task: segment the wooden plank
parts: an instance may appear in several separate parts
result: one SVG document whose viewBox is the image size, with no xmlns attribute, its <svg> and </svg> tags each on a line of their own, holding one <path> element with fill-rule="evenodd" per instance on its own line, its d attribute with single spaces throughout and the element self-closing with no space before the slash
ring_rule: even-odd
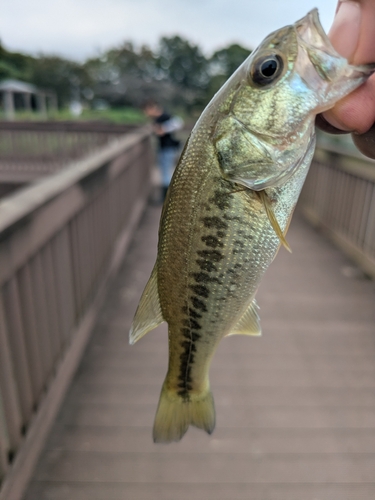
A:
<svg viewBox="0 0 375 500">
<path fill-rule="evenodd" d="M 128 483 L 124 482 L 112 483 L 84 483 L 80 482 L 74 483 L 60 483 L 52 482 L 47 484 L 34 482 L 24 500 L 39 500 L 45 495 L 47 499 L 60 500 L 110 500 L 135 499 L 150 500 L 160 499 L 167 500 L 212 500 L 295 500 L 372 500 L 375 496 L 375 487 L 374 483 L 358 484 L 316 484 L 312 483 L 296 484 L 283 482 L 270 484 L 254 483 L 224 483 L 220 481 L 216 483 L 193 484 L 185 482 L 165 483 L 159 482 L 151 486 L 143 483 Z"/>
<path fill-rule="evenodd" d="M 20 307 L 25 333 L 25 340 L 27 355 L 29 360 L 30 372 L 30 376 L 33 388 L 33 397 L 35 405 L 38 401 L 44 387 L 44 374 L 42 356 L 38 339 L 40 333 L 37 328 L 34 303 L 33 300 L 33 294 L 31 281 L 30 266 L 26 265 L 19 271 L 18 276 L 20 303 Z"/>
<path fill-rule="evenodd" d="M 31 381 L 31 370 L 27 353 L 24 327 L 22 323 L 22 316 L 16 277 L 14 277 L 11 281 L 3 286 L 2 297 L 4 310 L 5 322 L 7 326 L 8 336 L 8 342 L 10 347 L 11 357 L 20 405 L 24 429 L 26 428 L 32 415 L 34 403 L 32 386 Z"/>
<path fill-rule="evenodd" d="M 14 453 L 19 447 L 21 440 L 22 417 L 16 381 L 9 342 L 9 337 L 6 325 L 2 300 L 0 300 L 0 343 L 1 347 L 0 352 L 0 390 L 2 398 L 4 413 L 9 441 L 9 448 Z"/>
<path fill-rule="evenodd" d="M 40 253 L 38 253 L 30 262 L 31 288 L 32 286 L 31 294 L 29 298 L 33 304 L 33 309 L 35 313 L 35 318 L 38 335 L 38 344 L 41 361 L 42 361 L 41 366 L 43 370 L 43 387 L 46 387 L 53 370 L 53 348 L 49 332 L 48 316 L 46 294 L 45 286 L 43 278 L 43 270 Z"/>
<path fill-rule="evenodd" d="M 4 409 L 3 399 L 1 393 L 0 389 L 0 484 L 8 470 L 9 464 L 9 458 L 10 446 L 9 437 L 7 431 L 6 419 Z"/>
<path fill-rule="evenodd" d="M 375 446 L 375 429 L 364 429 L 330 428 L 326 429 L 264 428 L 218 427 L 215 431 L 215 439 L 206 438 L 198 431 L 194 429 L 184 445 L 173 446 L 173 455 L 194 454 L 206 455 L 208 459 L 212 453 L 223 455 L 230 453 L 243 455 L 256 453 L 263 454 L 322 454 L 326 453 L 339 454 L 370 454 L 374 452 Z M 146 453 L 156 458 L 161 454 L 170 454 L 168 447 L 156 447 L 150 438 L 151 433 L 149 427 L 134 427 L 130 430 L 123 426 L 113 426 L 109 427 L 76 425 L 72 426 L 56 425 L 46 447 L 51 453 L 56 450 L 65 450 L 71 452 L 112 454 L 119 453 Z"/>
<path fill-rule="evenodd" d="M 53 264 L 56 274 L 56 280 L 58 299 L 59 319 L 61 326 L 61 330 L 63 337 L 63 343 L 66 343 L 69 338 L 75 322 L 74 309 L 74 292 L 71 255 L 69 247 L 69 231 L 67 226 L 60 232 L 52 242 Z"/>
<path fill-rule="evenodd" d="M 48 333 L 52 350 L 53 360 L 53 365 L 56 365 L 57 361 L 62 356 L 62 345 L 63 341 L 62 334 L 60 331 L 60 326 L 57 302 L 57 293 L 58 293 L 53 264 L 52 256 L 51 241 L 41 250 L 40 254 L 42 269 L 42 273 L 45 292 L 46 309 L 48 325 Z"/>
</svg>

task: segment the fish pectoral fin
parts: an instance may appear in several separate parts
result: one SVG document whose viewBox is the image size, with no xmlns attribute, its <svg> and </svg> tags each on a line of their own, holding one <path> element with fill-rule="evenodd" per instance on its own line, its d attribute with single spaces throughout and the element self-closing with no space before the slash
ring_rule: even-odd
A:
<svg viewBox="0 0 375 500">
<path fill-rule="evenodd" d="M 129 343 L 133 344 L 136 342 L 147 333 L 161 324 L 164 320 L 161 309 L 158 291 L 156 265 L 155 265 L 148 282 L 143 292 L 136 312 L 132 324 L 129 335 Z"/>
<path fill-rule="evenodd" d="M 250 305 L 235 326 L 227 336 L 238 334 L 253 336 L 261 336 L 260 318 L 258 314 L 259 307 L 254 298 Z"/>
<path fill-rule="evenodd" d="M 258 195 L 262 202 L 264 206 L 271 225 L 279 238 L 283 246 L 292 254 L 292 251 L 278 222 L 275 215 L 271 202 L 266 192 L 267 191 L 262 190 L 257 192 Z"/>
</svg>

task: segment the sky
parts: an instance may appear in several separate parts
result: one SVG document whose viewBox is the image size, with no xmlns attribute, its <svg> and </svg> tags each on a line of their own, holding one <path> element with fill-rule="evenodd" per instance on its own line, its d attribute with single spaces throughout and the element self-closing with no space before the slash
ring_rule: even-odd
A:
<svg viewBox="0 0 375 500">
<path fill-rule="evenodd" d="M 125 41 L 132 41 L 137 45 L 146 44 L 154 48 L 161 36 L 172 36 L 177 34 L 200 46 L 207 57 L 216 50 L 227 46 L 231 43 L 238 43 L 249 48 L 254 48 L 271 32 L 285 25 L 293 23 L 315 7 L 319 9 L 321 22 L 326 31 L 330 27 L 336 7 L 336 0 L 0 0 L 0 39 L 5 49 L 36 55 L 41 53 L 58 55 L 81 62 L 90 57 L 98 56 L 106 50 L 118 46 Z"/>
</svg>

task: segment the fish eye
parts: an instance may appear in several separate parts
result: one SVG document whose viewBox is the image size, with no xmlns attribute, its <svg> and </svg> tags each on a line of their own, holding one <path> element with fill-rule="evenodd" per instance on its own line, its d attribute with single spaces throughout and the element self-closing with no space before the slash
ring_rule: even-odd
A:
<svg viewBox="0 0 375 500">
<path fill-rule="evenodd" d="M 282 58 L 278 54 L 274 54 L 261 57 L 255 61 L 252 67 L 250 75 L 253 82 L 260 86 L 264 86 L 269 84 L 275 81 L 281 74 L 283 70 L 284 66 Z"/>
</svg>

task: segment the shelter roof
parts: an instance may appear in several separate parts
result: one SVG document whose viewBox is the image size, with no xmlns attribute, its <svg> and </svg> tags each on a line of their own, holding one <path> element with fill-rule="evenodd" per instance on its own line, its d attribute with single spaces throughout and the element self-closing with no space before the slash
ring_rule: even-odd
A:
<svg viewBox="0 0 375 500">
<path fill-rule="evenodd" d="M 38 90 L 34 85 L 20 81 L 11 79 L 7 79 L 0 82 L 0 91 L 9 91 L 23 93 L 34 93 L 38 92 Z"/>
</svg>

